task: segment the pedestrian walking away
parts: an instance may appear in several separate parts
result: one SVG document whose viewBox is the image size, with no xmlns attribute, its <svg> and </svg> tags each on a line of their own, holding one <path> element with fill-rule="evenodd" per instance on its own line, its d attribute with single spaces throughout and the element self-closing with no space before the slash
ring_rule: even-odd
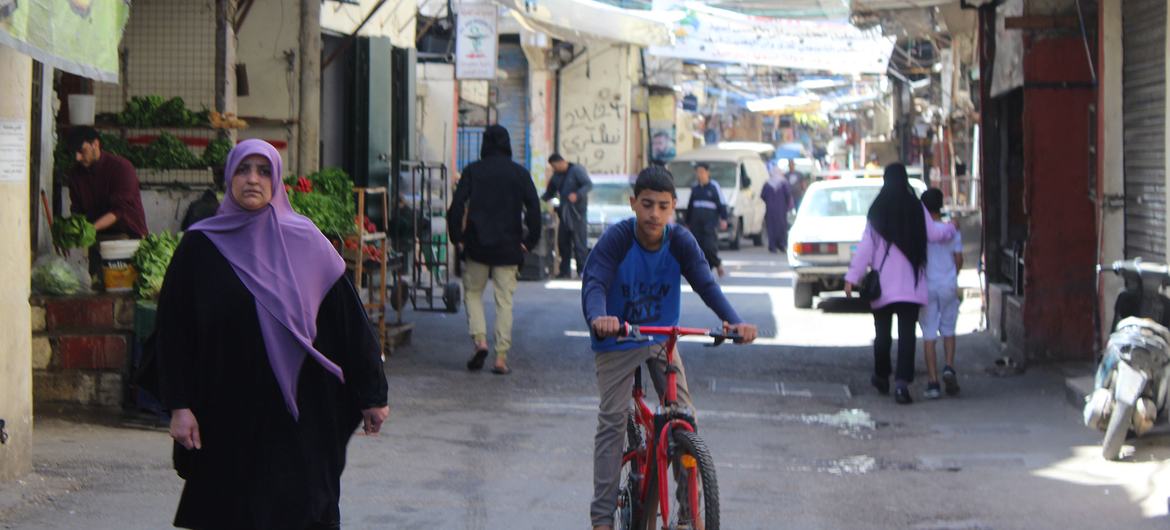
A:
<svg viewBox="0 0 1170 530">
<path fill-rule="evenodd" d="M 226 170 L 228 192 L 216 215 L 191 226 L 174 253 L 159 297 L 156 332 L 148 342 L 146 368 L 138 380 L 156 391 L 171 414 L 174 468 L 185 481 L 174 522 L 177 527 L 197 529 L 339 528 L 340 479 L 346 460 L 346 445 L 359 424 L 367 434 L 377 434 L 389 413 L 380 344 L 355 290 L 344 274 L 346 264 L 312 221 L 292 211 L 281 181 L 282 161 L 275 148 L 262 140 L 244 140 L 229 153 Z"/>
<path fill-rule="evenodd" d="M 794 207 L 798 207 L 801 203 L 804 193 L 807 189 L 808 185 L 808 180 L 805 175 L 796 170 L 794 159 L 788 159 L 788 168 L 784 178 L 788 181 L 794 200 Z"/>
<path fill-rule="evenodd" d="M 560 154 L 554 153 L 547 159 L 554 172 L 547 185 L 541 199 L 548 202 L 559 195 L 561 204 L 556 208 L 559 221 L 557 232 L 558 250 L 560 259 L 558 278 L 570 278 L 572 269 L 570 261 L 575 259 L 577 272 L 580 277 L 588 255 L 587 234 L 588 227 L 587 218 L 588 194 L 592 187 L 592 182 L 586 168 L 578 164 L 568 162 Z"/>
<path fill-rule="evenodd" d="M 734 330 L 749 344 L 756 338 L 757 328 L 743 321 L 728 302 L 715 280 L 694 236 L 685 228 L 672 224 L 675 214 L 676 194 L 672 175 L 664 168 L 652 165 L 638 175 L 630 203 L 636 216 L 608 228 L 600 238 L 584 271 L 581 296 L 584 316 L 592 331 L 600 402 L 594 452 L 594 493 L 590 512 L 594 530 L 612 530 L 617 506 L 623 443 L 629 410 L 634 369 L 645 362 L 657 393 L 663 393 L 665 362 L 664 337 L 655 337 L 652 343 L 618 343 L 615 338 L 622 322 L 659 326 L 677 326 L 680 314 L 681 278 L 685 277 L 692 288 L 723 322 L 725 329 Z M 675 354 L 673 361 L 677 370 L 678 401 L 693 410 L 681 358 Z"/>
<path fill-rule="evenodd" d="M 774 167 L 767 184 L 761 191 L 761 199 L 765 202 L 766 211 L 765 216 L 766 230 L 768 237 L 768 249 L 770 253 L 786 252 L 788 241 L 788 212 L 795 204 L 790 185 L 784 175 L 780 174 L 779 169 Z M 794 161 L 789 160 L 789 170 L 794 170 Z"/>
<path fill-rule="evenodd" d="M 465 168 L 454 192 L 448 215 L 449 240 L 464 253 L 463 277 L 464 301 L 474 352 L 466 367 L 473 371 L 481 370 L 489 353 L 483 301 L 483 294 L 489 277 L 494 285 L 494 298 L 496 310 L 494 374 L 505 375 L 511 372 L 507 360 L 511 345 L 513 295 L 517 285 L 518 272 L 527 252 L 539 242 L 541 226 L 540 203 L 530 173 L 512 160 L 510 135 L 504 127 L 491 124 L 484 133 L 480 159 Z"/>
<path fill-rule="evenodd" d="M 725 272 L 718 254 L 718 231 L 728 229 L 728 213 L 719 184 L 710 178 L 709 165 L 703 161 L 695 165 L 697 184 L 692 188 L 685 215 L 684 223 L 693 233 L 709 265 L 717 270 L 719 277 L 724 276 Z"/>
<path fill-rule="evenodd" d="M 949 242 L 937 243 L 933 242 L 928 245 L 926 276 L 928 288 L 928 301 L 920 313 L 920 324 L 924 341 L 924 356 L 929 380 L 925 396 L 929 399 L 937 399 L 941 394 L 936 352 L 937 339 L 941 336 L 945 351 L 945 364 L 941 374 L 947 395 L 958 395 L 959 387 L 955 366 L 956 344 L 956 326 L 961 299 L 958 284 L 958 271 L 962 269 L 963 261 L 961 232 L 957 232 Z M 930 188 L 922 194 L 921 200 L 933 221 L 942 221 L 943 194 L 938 188 Z"/>
<path fill-rule="evenodd" d="M 953 225 L 933 221 L 910 186 L 905 165 L 896 162 L 885 168 L 883 185 L 867 214 L 867 224 L 846 276 L 845 293 L 850 297 L 868 269 L 876 271 L 880 286 L 880 295 L 870 302 L 875 325 L 874 357 L 876 366 L 870 382 L 883 394 L 889 393 L 889 378 L 892 372 L 890 353 L 892 344 L 891 329 L 894 315 L 898 318 L 898 354 L 895 377 L 895 400 L 902 405 L 912 403 L 908 385 L 913 382 L 916 344 L 916 328 L 919 311 L 929 300 L 925 273 L 927 258 L 927 242 L 948 242 L 957 231 Z"/>
</svg>

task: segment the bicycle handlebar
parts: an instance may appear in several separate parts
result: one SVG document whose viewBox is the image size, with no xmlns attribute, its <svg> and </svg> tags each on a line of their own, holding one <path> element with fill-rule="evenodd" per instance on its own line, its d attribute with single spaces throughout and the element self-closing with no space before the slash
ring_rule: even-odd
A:
<svg viewBox="0 0 1170 530">
<path fill-rule="evenodd" d="M 676 336 L 707 336 L 714 339 L 714 346 L 717 346 L 728 340 L 738 343 L 743 343 L 743 337 L 737 333 L 731 332 L 725 332 L 722 328 L 710 329 L 673 326 L 644 326 L 634 325 L 623 321 L 619 329 L 618 342 L 638 342 L 651 340 L 645 335 Z"/>
</svg>

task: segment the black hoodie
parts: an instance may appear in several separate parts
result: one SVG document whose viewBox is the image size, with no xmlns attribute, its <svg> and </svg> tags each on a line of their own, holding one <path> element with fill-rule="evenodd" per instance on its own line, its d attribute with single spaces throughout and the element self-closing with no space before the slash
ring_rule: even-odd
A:
<svg viewBox="0 0 1170 530">
<path fill-rule="evenodd" d="M 467 257 L 475 261 L 489 265 L 521 265 L 525 259 L 521 244 L 531 251 L 539 241 L 541 224 L 539 199 L 530 173 L 522 166 L 511 160 L 512 153 L 509 133 L 503 126 L 491 125 L 484 132 L 480 160 L 468 165 L 463 171 L 453 196 L 448 216 L 450 238 L 453 243 L 462 243 Z M 467 215 L 466 231 L 463 224 Z"/>
</svg>

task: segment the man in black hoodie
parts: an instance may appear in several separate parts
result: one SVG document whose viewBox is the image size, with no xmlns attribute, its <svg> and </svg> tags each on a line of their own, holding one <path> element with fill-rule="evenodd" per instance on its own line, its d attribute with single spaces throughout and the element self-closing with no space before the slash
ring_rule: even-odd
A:
<svg viewBox="0 0 1170 530">
<path fill-rule="evenodd" d="M 488 346 L 482 296 L 489 276 L 493 282 L 496 307 L 495 346 L 496 357 L 493 372 L 499 374 L 511 373 L 507 363 L 507 354 L 511 346 L 512 297 L 516 287 L 518 271 L 526 253 L 538 243 L 541 231 L 540 202 L 530 173 L 522 166 L 512 161 L 511 141 L 508 131 L 500 125 L 490 125 L 484 132 L 480 159 L 465 168 L 455 190 L 448 215 L 448 227 L 451 242 L 461 249 L 466 259 L 463 275 L 464 300 L 467 311 L 469 329 L 476 351 L 466 367 L 471 370 L 481 370 L 488 353 Z"/>
</svg>

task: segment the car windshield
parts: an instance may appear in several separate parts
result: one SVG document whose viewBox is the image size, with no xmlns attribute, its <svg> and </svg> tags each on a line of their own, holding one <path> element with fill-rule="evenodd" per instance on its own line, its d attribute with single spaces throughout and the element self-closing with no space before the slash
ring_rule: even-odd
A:
<svg viewBox="0 0 1170 530">
<path fill-rule="evenodd" d="M 632 186 L 626 183 L 597 183 L 595 182 L 592 189 L 589 193 L 589 201 L 594 205 L 629 205 L 629 198 L 632 194 L 633 189 Z"/>
<path fill-rule="evenodd" d="M 732 162 L 709 162 L 711 178 L 724 190 L 735 190 L 736 172 L 739 164 Z M 693 162 L 677 161 L 669 163 L 668 170 L 673 174 L 676 188 L 690 188 L 697 184 Z"/>
<path fill-rule="evenodd" d="M 804 198 L 800 212 L 802 216 L 824 217 L 864 216 L 882 188 L 874 186 L 859 187 L 818 188 L 814 190 Z"/>
</svg>

